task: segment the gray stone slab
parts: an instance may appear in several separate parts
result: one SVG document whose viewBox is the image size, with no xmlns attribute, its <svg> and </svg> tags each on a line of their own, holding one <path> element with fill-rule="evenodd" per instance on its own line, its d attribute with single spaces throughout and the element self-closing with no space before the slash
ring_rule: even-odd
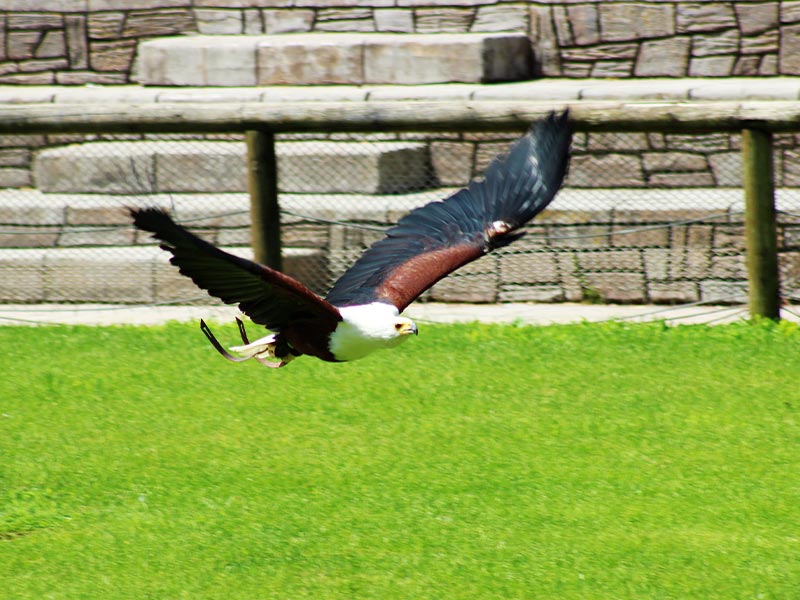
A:
<svg viewBox="0 0 800 600">
<path fill-rule="evenodd" d="M 273 85 L 350 84 L 359 85 L 364 83 L 363 41 L 360 36 L 349 34 L 289 34 L 260 39 L 257 44 L 257 85 Z"/>
<path fill-rule="evenodd" d="M 153 298 L 153 262 L 155 257 L 161 250 L 156 247 L 124 248 L 80 249 L 67 248 L 51 249 L 46 251 L 44 261 L 46 300 L 58 302 L 66 301 L 77 302 L 151 302 Z"/>
<path fill-rule="evenodd" d="M 86 144 L 79 144 L 53 148 L 43 150 L 37 154 L 33 164 L 34 182 L 41 191 L 74 193 L 83 192 L 132 194 L 150 192 L 154 191 L 154 166 L 153 155 L 155 142 L 97 142 Z"/>
<path fill-rule="evenodd" d="M 45 298 L 45 269 L 44 265 L 45 249 L 1 249 L 0 254 L 0 301 L 7 302 L 42 302 Z"/>
<path fill-rule="evenodd" d="M 366 144 L 355 142 L 338 142 L 324 145 L 314 142 L 284 142 L 277 145 L 278 167 L 280 174 L 280 187 L 282 191 L 299 193 L 318 192 L 336 193 L 345 192 L 358 192 L 372 194 L 387 194 L 407 192 L 427 186 L 430 170 L 430 163 L 427 145 L 422 143 L 402 142 L 377 142 Z"/>
<path fill-rule="evenodd" d="M 156 190 L 160 192 L 238 192 L 247 190 L 246 148 L 243 143 L 233 142 L 190 141 L 192 142 L 162 142 L 155 149 L 155 174 Z"/>
<path fill-rule="evenodd" d="M 416 83 L 513 81 L 531 78 L 533 69 L 529 38 L 523 34 L 441 34 L 425 36 L 418 35 L 370 37 L 366 39 L 364 46 L 364 78 L 366 83 L 412 84 Z"/>
<path fill-rule="evenodd" d="M 527 36 L 521 33 L 474 33 L 429 35 L 349 32 L 341 33 L 288 34 L 276 36 L 242 35 L 200 35 L 154 39 L 140 42 L 135 79 L 144 85 L 225 86 L 335 84 L 418 84 L 452 82 L 488 82 L 527 79 L 532 75 L 532 60 Z"/>
<path fill-rule="evenodd" d="M 231 35 L 218 35 L 210 36 L 197 35 L 193 36 L 160 38 L 139 43 L 135 80 L 145 85 L 218 86 L 252 86 L 256 84 L 256 47 L 261 36 Z"/>
</svg>

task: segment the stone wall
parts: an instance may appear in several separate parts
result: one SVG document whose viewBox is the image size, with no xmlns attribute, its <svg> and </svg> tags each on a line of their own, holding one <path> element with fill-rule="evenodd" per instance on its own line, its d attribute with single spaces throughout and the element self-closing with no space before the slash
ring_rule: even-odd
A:
<svg viewBox="0 0 800 600">
<path fill-rule="evenodd" d="M 665 77 L 753 75 L 800 75 L 800 0 L 745 1 L 611 0 L 508 2 L 493 0 L 98 0 L 9 0 L 0 14 L 0 84 L 42 84 L 129 83 L 139 40 L 195 32 L 210 34 L 263 34 L 318 31 L 323 32 L 371 31 L 405 33 L 517 31 L 529 34 L 543 76 L 578 77 Z"/>
</svg>

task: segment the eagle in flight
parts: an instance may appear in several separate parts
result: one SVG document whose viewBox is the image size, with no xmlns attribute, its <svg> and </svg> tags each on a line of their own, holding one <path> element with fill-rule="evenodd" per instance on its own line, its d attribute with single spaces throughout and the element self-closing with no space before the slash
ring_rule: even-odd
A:
<svg viewBox="0 0 800 600">
<path fill-rule="evenodd" d="M 236 362 L 253 358 L 269 367 L 281 367 L 302 354 L 333 362 L 357 360 L 378 349 L 394 347 L 418 330 L 416 324 L 400 314 L 415 298 L 454 270 L 521 237 L 520 229 L 551 202 L 562 184 L 568 165 L 572 132 L 567 112 L 560 115 L 552 114 L 533 124 L 528 133 L 514 143 L 506 155 L 496 158 L 481 177 L 443 200 L 438 200 L 411 211 L 375 243 L 342 275 L 323 299 L 298 281 L 274 269 L 228 253 L 203 240 L 174 222 L 167 212 L 156 208 L 130 209 L 135 227 L 151 233 L 172 256 L 170 262 L 202 289 L 226 303 L 235 305 L 255 323 L 264 326 L 270 334 L 250 342 L 241 321 L 237 319 L 243 344 L 226 351 L 201 319 L 201 329 L 221 355 Z"/>
</svg>

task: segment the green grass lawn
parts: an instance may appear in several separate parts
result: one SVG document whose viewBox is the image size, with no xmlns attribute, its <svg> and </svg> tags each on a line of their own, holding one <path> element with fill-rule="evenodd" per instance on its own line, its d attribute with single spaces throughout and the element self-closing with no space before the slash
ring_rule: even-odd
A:
<svg viewBox="0 0 800 600">
<path fill-rule="evenodd" d="M 271 598 L 413 599 L 798 598 L 800 582 L 800 331 L 790 324 L 739 324 L 718 327 L 604 324 L 542 327 L 422 325 L 420 336 L 397 348 L 351 364 L 332 365 L 304 357 L 278 372 L 254 364 L 234 365 L 218 357 L 194 323 L 151 328 L 2 327 L 0 336 L 0 596 L 16 599 Z M 236 341 L 234 326 L 216 327 L 221 339 Z"/>
</svg>

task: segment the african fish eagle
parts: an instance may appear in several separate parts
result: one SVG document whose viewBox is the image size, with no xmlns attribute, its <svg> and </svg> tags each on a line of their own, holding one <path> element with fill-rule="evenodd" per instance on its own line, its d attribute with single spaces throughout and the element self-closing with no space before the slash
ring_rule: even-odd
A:
<svg viewBox="0 0 800 600">
<path fill-rule="evenodd" d="M 228 253 L 204 241 L 174 222 L 168 213 L 156 208 L 130 209 L 135 226 L 153 234 L 172 255 L 170 262 L 202 289 L 226 303 L 237 304 L 242 313 L 271 333 L 250 343 L 241 320 L 237 319 L 243 344 L 226 352 L 202 320 L 201 328 L 215 348 L 229 360 L 238 361 L 255 358 L 267 366 L 280 367 L 303 354 L 334 362 L 357 360 L 378 349 L 394 347 L 418 330 L 414 322 L 399 315 L 416 297 L 454 270 L 524 235 L 517 231 L 550 203 L 561 186 L 568 164 L 572 134 L 567 112 L 560 115 L 551 114 L 531 127 L 528 133 L 514 143 L 506 155 L 496 158 L 481 177 L 443 200 L 438 200 L 411 211 L 365 252 L 322 298 L 298 281 L 274 269 Z"/>
</svg>

